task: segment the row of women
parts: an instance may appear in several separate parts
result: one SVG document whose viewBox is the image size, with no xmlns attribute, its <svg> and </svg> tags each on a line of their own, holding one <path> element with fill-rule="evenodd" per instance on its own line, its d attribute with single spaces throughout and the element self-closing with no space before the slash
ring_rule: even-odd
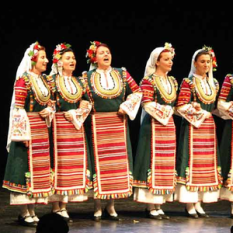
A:
<svg viewBox="0 0 233 233">
<path fill-rule="evenodd" d="M 213 70 L 217 65 L 213 49 L 205 46 L 195 52 L 192 58 L 190 75 L 182 81 L 178 95 L 178 85 L 176 79 L 168 74 L 173 66 L 174 48 L 168 43 L 152 51 L 146 65 L 144 76 L 139 86 L 125 68 L 115 68 L 111 67 L 112 55 L 108 45 L 94 40 L 87 51 L 87 56 L 90 69 L 79 77 L 72 76 L 76 66 L 75 55 L 70 45 L 65 43 L 57 44 L 53 54 L 53 64 L 49 76 L 42 73 L 46 71 L 48 61 L 44 47 L 37 42 L 32 44 L 26 51 L 17 71 L 11 106 L 7 148 L 9 153 L 2 186 L 10 191 L 10 205 L 20 205 L 21 211 L 17 219 L 21 225 L 34 225 L 40 220 L 35 213 L 34 205 L 52 203 L 52 211 L 70 220 L 66 206 L 68 202 L 82 202 L 94 197 L 94 220 L 99 221 L 103 218 L 111 220 L 120 220 L 113 204 L 115 199 L 126 198 L 133 195 L 135 201 L 146 204 L 145 215 L 153 219 L 169 219 L 160 206 L 167 201 L 178 201 L 186 204 L 185 212 L 191 218 L 208 217 L 200 203 L 215 202 L 223 198 L 233 202 L 232 163 L 232 126 L 233 108 L 232 95 L 233 77 L 227 74 L 217 101 L 219 86 L 217 80 L 213 78 Z M 134 161 L 130 141 L 129 129 L 127 121 L 135 119 L 140 106 L 142 106 L 141 123 L 137 150 Z M 227 120 L 219 154 L 218 149 L 215 124 L 213 113 Z M 182 117 L 179 145 L 176 149 L 176 129 L 173 118 L 173 113 Z M 108 200 L 104 210 L 102 210 L 101 199 Z"/>
</svg>

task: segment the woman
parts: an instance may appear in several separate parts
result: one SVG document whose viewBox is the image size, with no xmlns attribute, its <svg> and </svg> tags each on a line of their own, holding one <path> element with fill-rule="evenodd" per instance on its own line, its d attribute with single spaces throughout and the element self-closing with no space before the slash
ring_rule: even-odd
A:
<svg viewBox="0 0 233 233">
<path fill-rule="evenodd" d="M 20 224 L 31 226 L 36 224 L 39 220 L 34 211 L 34 204 L 38 203 L 47 204 L 48 197 L 51 193 L 51 179 L 50 166 L 49 139 L 47 126 L 50 126 L 54 111 L 53 104 L 51 100 L 51 94 L 47 83 L 46 76 L 42 75 L 42 72 L 46 71 L 48 60 L 46 56 L 45 48 L 37 42 L 31 45 L 26 51 L 17 71 L 11 107 L 7 149 L 9 153 L 4 177 L 3 186 L 11 191 L 10 198 L 10 205 L 21 205 L 21 211 L 18 219 Z"/>
<path fill-rule="evenodd" d="M 53 211 L 61 215 L 67 220 L 69 220 L 69 215 L 67 212 L 66 206 L 68 202 L 81 202 L 85 201 L 89 198 L 86 193 L 91 185 L 90 178 L 90 158 L 86 142 L 85 132 L 83 127 L 83 123 L 90 112 L 91 108 L 91 103 L 82 99 L 85 92 L 85 87 L 83 81 L 72 75 L 76 67 L 76 59 L 74 53 L 69 44 L 61 43 L 56 46 L 53 55 L 53 61 L 52 70 L 50 74 L 50 78 L 55 85 L 51 86 L 53 95 L 56 102 L 56 112 L 53 124 L 53 128 L 54 162 L 53 166 L 54 176 L 54 188 L 55 194 L 49 198 L 49 202 L 53 202 Z"/>
<path fill-rule="evenodd" d="M 182 203 L 186 203 L 186 214 L 190 217 L 194 218 L 203 217 L 208 217 L 201 205 L 201 202 L 208 203 L 218 201 L 219 194 L 219 190 L 221 186 L 221 182 L 219 157 L 217 151 L 217 141 L 215 123 L 211 113 L 215 106 L 216 98 L 219 87 L 217 80 L 213 78 L 212 72 L 216 65 L 216 59 L 213 50 L 209 47 L 204 46 L 202 49 L 196 51 L 193 56 L 191 66 L 191 70 L 188 78 L 183 78 L 177 103 L 177 112 L 183 117 L 181 125 L 178 151 L 177 158 L 177 166 L 178 178 L 177 183 L 179 183 L 176 188 L 175 199 Z"/>
<path fill-rule="evenodd" d="M 101 199 L 108 199 L 107 205 L 104 211 L 105 218 L 112 220 L 119 220 L 119 219 L 114 207 L 114 199 L 125 198 L 129 197 L 132 193 L 132 154 L 127 121 L 127 114 L 131 120 L 135 119 L 137 112 L 139 108 L 142 95 L 141 90 L 125 68 L 115 68 L 111 67 L 112 56 L 108 45 L 94 41 L 87 52 L 88 60 L 91 64 L 90 71 L 85 73 L 87 81 L 87 91 L 93 106 L 92 110 L 91 119 L 87 125 L 88 135 L 93 135 L 89 140 L 92 146 L 93 174 L 95 207 L 94 220 L 99 221 L 102 215 L 101 204 Z"/>
<path fill-rule="evenodd" d="M 169 216 L 165 215 L 160 206 L 167 201 L 173 201 L 173 193 L 175 189 L 176 175 L 175 167 L 176 145 L 176 134 L 174 121 L 172 116 L 173 114 L 173 108 L 177 95 L 177 83 L 174 77 L 168 76 L 168 72 L 172 70 L 174 51 L 170 44 L 166 43 L 164 47 L 158 47 L 152 51 L 146 65 L 144 77 L 141 82 L 140 86 L 143 92 L 142 104 L 143 108 L 138 146 L 134 164 L 134 200 L 138 202 L 147 203 L 146 213 L 147 217 L 154 219 L 169 219 Z"/>
<path fill-rule="evenodd" d="M 231 202 L 231 213 L 230 217 L 233 218 L 233 190 L 232 167 L 233 163 L 232 150 L 233 149 L 232 144 L 233 137 L 232 136 L 233 102 L 233 75 L 231 74 L 227 74 L 222 85 L 218 101 L 218 109 L 220 113 L 220 115 L 225 121 L 226 119 L 222 137 L 221 139 L 220 152 L 221 164 L 223 180 L 223 187 L 221 188 L 220 195 L 220 199 L 225 200 L 227 200 Z"/>
</svg>

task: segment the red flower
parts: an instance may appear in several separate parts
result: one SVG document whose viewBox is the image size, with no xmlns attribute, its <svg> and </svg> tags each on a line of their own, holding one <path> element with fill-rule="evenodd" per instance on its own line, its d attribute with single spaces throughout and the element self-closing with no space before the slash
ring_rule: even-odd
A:
<svg viewBox="0 0 233 233">
<path fill-rule="evenodd" d="M 94 41 L 95 45 L 98 46 L 101 44 L 99 41 Z"/>
<path fill-rule="evenodd" d="M 39 50 L 39 45 L 37 43 L 34 47 L 34 50 Z"/>
<path fill-rule="evenodd" d="M 63 49 L 67 48 L 67 46 L 63 44 L 61 44 L 61 48 Z"/>
<path fill-rule="evenodd" d="M 56 63 L 60 60 L 57 59 L 53 59 L 53 63 Z"/>
<path fill-rule="evenodd" d="M 87 49 L 87 51 L 90 57 L 94 52 L 94 51 L 89 49 L 88 51 Z"/>
</svg>

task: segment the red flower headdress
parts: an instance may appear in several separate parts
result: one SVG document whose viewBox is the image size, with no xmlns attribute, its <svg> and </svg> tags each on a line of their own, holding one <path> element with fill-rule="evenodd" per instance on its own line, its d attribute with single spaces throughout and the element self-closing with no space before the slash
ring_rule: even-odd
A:
<svg viewBox="0 0 233 233">
<path fill-rule="evenodd" d="M 65 49 L 70 48 L 71 46 L 70 44 L 66 44 L 64 41 L 64 43 L 58 44 L 55 49 L 53 53 L 53 63 L 57 64 L 61 57 L 61 51 Z"/>
<path fill-rule="evenodd" d="M 91 44 L 88 50 L 87 49 L 86 57 L 88 58 L 87 63 L 95 64 L 96 62 L 96 51 L 98 46 L 101 45 L 101 42 L 97 41 L 92 41 L 94 42 L 90 42 Z"/>
<path fill-rule="evenodd" d="M 35 42 L 35 44 L 32 50 L 30 50 L 28 54 L 31 58 L 31 64 L 33 67 L 36 63 L 38 54 L 41 47 L 39 43 L 40 42 Z"/>
<path fill-rule="evenodd" d="M 212 64 L 213 70 L 214 71 L 218 70 L 216 69 L 217 65 L 216 57 L 213 49 L 212 48 L 205 45 L 204 45 L 202 49 L 207 51 L 211 56 L 212 60 Z"/>
</svg>

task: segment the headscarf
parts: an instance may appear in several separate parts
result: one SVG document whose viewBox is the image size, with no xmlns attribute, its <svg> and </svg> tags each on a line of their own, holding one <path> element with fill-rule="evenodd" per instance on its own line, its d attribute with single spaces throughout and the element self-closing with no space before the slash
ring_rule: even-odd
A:
<svg viewBox="0 0 233 233">
<path fill-rule="evenodd" d="M 213 71 L 215 71 L 217 66 L 217 64 L 215 54 L 212 48 L 211 47 L 203 46 L 203 48 L 202 49 L 198 49 L 193 55 L 191 63 L 191 67 L 188 77 L 189 77 L 193 76 L 196 72 L 196 68 L 194 64 L 196 56 L 201 52 L 206 52 L 210 54 L 212 60 L 212 64 L 211 65 L 208 73 L 209 81 L 210 84 L 213 88 L 214 86 L 213 75 Z"/>
<path fill-rule="evenodd" d="M 65 43 L 58 44 L 54 50 L 53 55 L 53 63 L 52 65 L 50 74 L 51 76 L 55 74 L 60 74 L 58 75 L 62 76 L 62 67 L 63 65 L 61 60 L 62 54 L 63 51 L 68 48 L 71 48 L 71 45 L 64 42 Z"/>
<path fill-rule="evenodd" d="M 39 43 L 37 42 L 33 43 L 25 50 L 24 56 L 20 63 L 20 64 L 17 69 L 14 85 L 15 85 L 15 83 L 25 72 L 29 72 L 36 63 L 36 61 L 39 51 L 40 47 L 41 47 Z M 11 125 L 13 110 L 15 107 L 15 93 L 13 89 L 13 92 L 11 102 L 9 120 L 8 138 L 7 143 L 7 150 L 9 151 L 10 140 L 11 134 L 10 136 Z"/>
<path fill-rule="evenodd" d="M 154 49 L 151 53 L 149 58 L 146 64 L 146 65 L 144 73 L 144 77 L 147 76 L 149 76 L 153 74 L 154 72 L 155 74 L 156 69 L 156 65 L 155 65 L 157 61 L 160 54 L 165 50 L 169 50 L 174 56 L 175 52 L 174 49 L 170 43 L 165 43 L 164 47 L 158 47 Z"/>
<path fill-rule="evenodd" d="M 156 65 L 155 65 L 157 61 L 159 56 L 164 50 L 169 50 L 174 56 L 175 54 L 175 52 L 173 46 L 172 48 L 172 44 L 166 42 L 164 46 L 165 47 L 158 47 L 154 49 L 151 53 L 149 58 L 146 64 L 145 70 L 144 73 L 144 77 L 152 75 L 156 70 Z M 142 108 L 141 118 L 140 122 L 142 123 L 143 120 L 146 114 L 145 110 L 143 109 Z"/>
</svg>

